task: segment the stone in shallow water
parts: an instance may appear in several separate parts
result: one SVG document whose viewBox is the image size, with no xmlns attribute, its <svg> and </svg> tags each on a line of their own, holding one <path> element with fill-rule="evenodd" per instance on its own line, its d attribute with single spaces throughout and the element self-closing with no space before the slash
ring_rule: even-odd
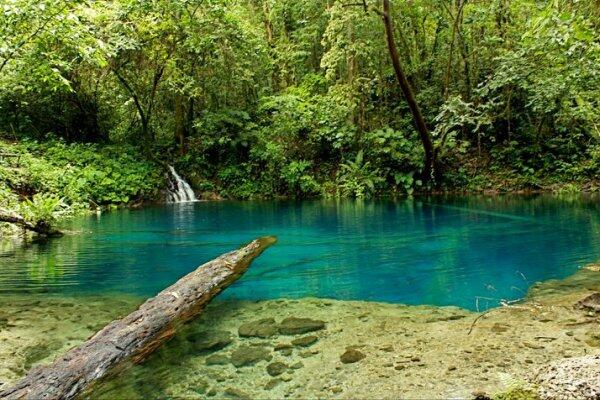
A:
<svg viewBox="0 0 600 400">
<path fill-rule="evenodd" d="M 274 346 L 274 350 L 277 351 L 287 350 L 290 349 L 290 350 L 294 347 L 290 344 L 286 343 L 279 343 Z"/>
<path fill-rule="evenodd" d="M 306 336 L 295 339 L 291 342 L 293 345 L 301 347 L 307 347 L 317 342 L 318 341 L 318 337 L 313 335 L 308 335 L 310 336 Z"/>
<path fill-rule="evenodd" d="M 381 347 L 380 348 L 381 351 L 388 352 L 393 352 L 394 350 L 394 349 L 393 345 L 389 344 L 386 344 Z"/>
<path fill-rule="evenodd" d="M 269 375 L 273 376 L 274 377 L 280 375 L 285 372 L 288 368 L 289 367 L 285 364 L 281 362 L 273 362 L 268 365 L 266 369 Z"/>
<path fill-rule="evenodd" d="M 325 322 L 320 320 L 314 320 L 309 318 L 305 318 L 289 317 L 282 321 L 279 327 L 279 331 L 281 334 L 290 335 L 302 334 L 315 331 L 321 330 L 325 328 Z"/>
<path fill-rule="evenodd" d="M 209 383 L 203 380 L 199 380 L 192 385 L 190 385 L 189 389 L 195 393 L 201 395 L 205 394 L 209 387 Z"/>
<path fill-rule="evenodd" d="M 238 389 L 230 387 L 231 388 L 227 388 L 224 392 L 224 395 L 226 398 L 242 400 L 249 400 L 253 398 L 244 392 Z"/>
<path fill-rule="evenodd" d="M 452 314 L 450 315 L 443 315 L 426 319 L 426 323 L 452 321 L 464 318 L 467 316 L 463 314 Z"/>
<path fill-rule="evenodd" d="M 301 368 L 305 365 L 300 361 L 299 361 L 296 363 L 291 365 L 290 368 L 296 370 Z"/>
<path fill-rule="evenodd" d="M 271 390 L 283 381 L 280 379 L 271 379 L 270 381 L 265 384 L 264 389 L 265 390 Z"/>
<path fill-rule="evenodd" d="M 596 330 L 587 332 L 586 337 L 585 343 L 592 347 L 600 347 L 600 332 L 596 332 Z"/>
<path fill-rule="evenodd" d="M 214 354 L 208 357 L 207 357 L 205 361 L 206 365 L 224 365 L 228 363 L 229 363 L 229 359 L 227 356 L 218 354 Z"/>
<path fill-rule="evenodd" d="M 594 272 L 600 272 L 600 263 L 596 264 L 592 264 L 585 267 L 583 268 L 586 270 Z"/>
<path fill-rule="evenodd" d="M 492 332 L 497 333 L 503 333 L 508 331 L 510 327 L 510 325 L 501 323 L 496 323 L 492 326 L 491 330 Z"/>
<path fill-rule="evenodd" d="M 345 364 L 354 363 L 355 363 L 365 358 L 366 356 L 365 354 L 355 349 L 351 348 L 351 349 L 346 350 L 340 357 L 341 362 Z"/>
<path fill-rule="evenodd" d="M 63 346 L 59 340 L 53 340 L 48 342 L 39 344 L 25 348 L 24 353 L 24 372 L 30 369 L 32 365 L 50 356 Z"/>
<path fill-rule="evenodd" d="M 589 310 L 593 311 L 600 312 L 600 292 L 591 295 L 581 300 L 577 303 L 576 302 L 576 307 L 580 309 Z"/>
<path fill-rule="evenodd" d="M 239 346 L 231 355 L 231 363 L 236 367 L 240 367 L 247 366 L 255 364 L 260 361 L 270 361 L 272 358 L 272 356 L 267 348 L 260 346 Z"/>
<path fill-rule="evenodd" d="M 276 323 L 273 318 L 266 318 L 258 320 L 249 322 L 242 325 L 238 328 L 238 333 L 240 337 L 249 337 L 268 338 L 274 336 L 278 333 L 278 328 Z"/>
<path fill-rule="evenodd" d="M 209 330 L 207 331 L 193 332 L 189 334 L 187 338 L 189 342 L 191 342 L 194 349 L 200 352 L 220 350 L 227 346 L 233 341 L 233 337 L 231 333 L 227 331 L 213 330 Z"/>
<path fill-rule="evenodd" d="M 334 387 L 330 387 L 332 388 L 330 389 L 332 393 L 340 393 L 344 390 L 339 386 L 332 386 Z"/>
</svg>

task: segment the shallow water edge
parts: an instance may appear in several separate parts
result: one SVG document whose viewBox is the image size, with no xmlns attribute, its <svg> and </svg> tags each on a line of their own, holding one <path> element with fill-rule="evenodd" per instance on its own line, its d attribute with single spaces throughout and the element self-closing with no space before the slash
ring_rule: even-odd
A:
<svg viewBox="0 0 600 400">
<path fill-rule="evenodd" d="M 496 393 L 524 380 L 543 365 L 553 360 L 600 353 L 599 323 L 597 318 L 573 309 L 572 305 L 589 293 L 600 290 L 600 272 L 584 269 L 566 279 L 534 285 L 523 302 L 490 310 L 485 315 L 455 307 L 412 306 L 360 301 L 343 301 L 311 298 L 256 301 L 217 300 L 210 305 L 202 316 L 193 322 L 143 364 L 132 366 L 117 378 L 106 379 L 89 394 L 93 398 L 204 398 L 212 396 L 240 398 L 324 397 L 347 398 L 390 398 L 400 396 L 417 398 L 446 397 L 469 397 L 475 392 Z M 142 302 L 142 298 L 122 295 L 114 296 L 41 297 L 37 296 L 0 298 L 0 382 L 6 387 L 17 380 L 34 364 L 47 362 L 83 341 L 113 319 L 126 315 Z M 279 326 L 289 317 L 324 321 L 323 329 L 281 333 Z"/>
</svg>

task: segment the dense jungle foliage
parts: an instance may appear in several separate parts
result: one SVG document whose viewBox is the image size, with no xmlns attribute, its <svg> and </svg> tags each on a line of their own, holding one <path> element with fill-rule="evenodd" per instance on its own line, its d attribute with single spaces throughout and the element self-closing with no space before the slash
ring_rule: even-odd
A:
<svg viewBox="0 0 600 400">
<path fill-rule="evenodd" d="M 159 198 L 164 184 L 164 165 L 173 164 L 198 191 L 238 198 L 285 196 L 366 196 L 404 194 L 429 190 L 597 189 L 600 164 L 600 1 L 596 0 L 246 0 L 51 0 L 0 0 L 0 134 L 4 139 L 0 151 L 24 155 L 19 167 L 0 160 L 0 206 L 46 208 L 104 206 Z"/>
</svg>

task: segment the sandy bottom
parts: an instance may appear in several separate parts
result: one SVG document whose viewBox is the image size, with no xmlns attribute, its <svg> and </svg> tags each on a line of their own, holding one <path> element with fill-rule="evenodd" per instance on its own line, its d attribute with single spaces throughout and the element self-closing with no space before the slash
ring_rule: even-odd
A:
<svg viewBox="0 0 600 400">
<path fill-rule="evenodd" d="M 583 270 L 566 280 L 548 282 L 534 286 L 523 302 L 480 314 L 453 307 L 408 306 L 378 303 L 316 299 L 278 300 L 255 302 L 213 302 L 201 317 L 192 323 L 142 365 L 132 366 L 122 373 L 97 385 L 91 394 L 91 398 L 247 398 L 262 399 L 299 398 L 472 398 L 476 393 L 492 395 L 524 382 L 551 361 L 591 354 L 600 354 L 600 323 L 597 315 L 574 309 L 572 304 L 595 291 L 600 291 L 600 271 Z M 142 299 L 120 297 L 54 298 L 29 297 L 21 299 L 0 299 L 0 382 L 6 387 L 18 379 L 34 364 L 48 362 L 67 349 L 80 343 L 109 321 L 134 309 Z M 300 320 L 300 330 L 312 330 L 299 334 L 283 334 L 280 323 L 288 317 L 305 318 L 325 322 L 321 330 L 318 323 Z M 266 337 L 240 337 L 238 330 L 241 325 L 265 328 L 259 334 Z"/>
<path fill-rule="evenodd" d="M 14 296 L 0 295 L 0 389 L 5 388 L 23 376 L 34 364 L 51 362 L 56 356 L 81 343 L 113 319 L 126 315 L 140 303 L 142 299 L 119 297 L 76 297 L 70 298 L 45 295 Z"/>
</svg>

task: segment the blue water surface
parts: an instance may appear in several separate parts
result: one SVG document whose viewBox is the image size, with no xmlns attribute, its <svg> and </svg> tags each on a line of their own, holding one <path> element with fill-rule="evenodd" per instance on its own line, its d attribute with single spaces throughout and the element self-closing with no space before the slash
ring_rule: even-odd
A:
<svg viewBox="0 0 600 400">
<path fill-rule="evenodd" d="M 42 292 L 62 294 L 125 293 L 147 296 L 155 294 L 201 264 L 254 238 L 265 235 L 277 235 L 278 243 L 257 259 L 245 276 L 222 294 L 222 298 L 252 299 L 315 297 L 414 304 L 453 305 L 479 310 L 498 305 L 500 301 L 522 298 L 530 285 L 537 281 L 566 277 L 582 266 L 600 258 L 600 200 L 592 198 L 563 199 L 541 194 L 537 196 L 457 197 L 431 197 L 400 200 L 358 201 L 321 201 L 201 202 L 118 211 L 76 220 L 67 228 L 81 232 L 43 243 L 35 243 L 6 250 L 0 254 L 0 293 L 7 296 L 13 293 Z"/>
</svg>

